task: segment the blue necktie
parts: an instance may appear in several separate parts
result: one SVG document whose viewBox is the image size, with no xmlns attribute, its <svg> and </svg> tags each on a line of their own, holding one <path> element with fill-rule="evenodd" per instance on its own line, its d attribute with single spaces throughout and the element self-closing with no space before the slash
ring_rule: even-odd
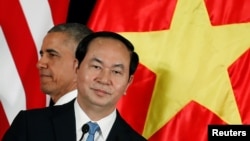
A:
<svg viewBox="0 0 250 141">
<path fill-rule="evenodd" d="M 96 131 L 100 129 L 97 123 L 90 122 L 86 123 L 89 125 L 89 134 L 86 141 L 94 141 L 94 136 Z"/>
</svg>

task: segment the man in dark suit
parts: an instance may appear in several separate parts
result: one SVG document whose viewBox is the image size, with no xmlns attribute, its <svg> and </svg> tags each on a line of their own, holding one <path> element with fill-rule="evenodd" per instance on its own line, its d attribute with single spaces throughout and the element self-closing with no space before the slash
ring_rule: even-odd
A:
<svg viewBox="0 0 250 141">
<path fill-rule="evenodd" d="M 86 26 L 79 23 L 62 23 L 52 27 L 47 33 L 44 38 L 42 44 L 40 52 L 40 58 L 37 63 L 37 67 L 39 71 L 41 89 L 45 94 L 49 95 L 51 99 L 50 102 L 50 106 L 55 105 L 61 105 L 66 103 L 70 101 L 75 98 L 77 94 L 76 81 L 76 76 L 77 62 L 75 56 L 75 52 L 77 47 L 79 43 L 84 37 L 93 32 L 91 29 Z M 64 74 L 67 73 L 67 75 Z"/>
<path fill-rule="evenodd" d="M 91 126 L 89 122 L 96 125 L 97 129 L 93 134 L 95 141 L 146 141 L 146 139 L 135 131 L 120 115 L 116 107 L 118 100 L 125 94 L 127 89 L 132 82 L 137 67 L 139 62 L 139 58 L 132 44 L 127 39 L 116 33 L 103 31 L 93 33 L 84 38 L 79 44 L 76 53 L 76 57 L 78 61 L 77 76 L 77 89 L 78 91 L 77 98 L 66 104 L 59 106 L 55 106 L 46 108 L 22 111 L 17 115 L 9 129 L 4 136 L 3 141 L 68 141 L 85 140 L 90 136 Z"/>
</svg>

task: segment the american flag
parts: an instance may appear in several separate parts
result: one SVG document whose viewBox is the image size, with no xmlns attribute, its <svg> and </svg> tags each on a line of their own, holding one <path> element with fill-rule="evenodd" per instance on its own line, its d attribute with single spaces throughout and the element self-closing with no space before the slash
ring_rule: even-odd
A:
<svg viewBox="0 0 250 141">
<path fill-rule="evenodd" d="M 55 24 L 66 22 L 78 22 L 85 23 L 92 8 L 92 6 L 95 1 L 65 0 L 38 0 L 34 1 L 28 0 L 0 0 L 0 72 L 1 76 L 0 83 L 0 139 L 11 123 L 18 112 L 22 110 L 41 107 L 45 107 L 48 101 L 45 95 L 40 90 L 38 74 L 38 70 L 36 68 L 36 64 L 39 58 L 39 52 L 43 38 L 48 30 Z M 88 9 L 79 9 L 78 4 L 83 5 L 83 2 Z M 78 17 L 73 16 L 77 13 Z"/>
</svg>

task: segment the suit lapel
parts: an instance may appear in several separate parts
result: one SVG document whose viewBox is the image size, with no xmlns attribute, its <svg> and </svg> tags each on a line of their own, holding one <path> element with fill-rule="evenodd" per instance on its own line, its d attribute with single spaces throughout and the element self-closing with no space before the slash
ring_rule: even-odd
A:
<svg viewBox="0 0 250 141">
<path fill-rule="evenodd" d="M 117 116 L 115 121 L 107 138 L 107 141 L 128 141 L 128 137 L 126 133 L 127 132 L 126 127 L 127 126 L 125 122 L 120 115 L 118 111 L 117 112 Z"/>
<path fill-rule="evenodd" d="M 75 100 L 72 100 L 72 101 L 64 105 L 60 106 L 54 106 L 53 109 L 53 115 L 52 120 L 55 133 L 57 141 L 76 141 L 76 131 L 75 120 L 74 103 Z"/>
</svg>

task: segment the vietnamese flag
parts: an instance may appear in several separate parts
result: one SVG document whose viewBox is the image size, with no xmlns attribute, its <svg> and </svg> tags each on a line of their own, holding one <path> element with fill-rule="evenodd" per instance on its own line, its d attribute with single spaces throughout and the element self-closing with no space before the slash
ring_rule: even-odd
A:
<svg viewBox="0 0 250 141">
<path fill-rule="evenodd" d="M 122 114 L 135 130 L 151 141 L 207 141 L 207 126 L 210 124 L 250 124 L 250 118 L 249 106 L 250 96 L 250 70 L 249 66 L 250 58 L 250 1 L 246 0 L 229 1 L 207 0 L 194 0 L 190 1 L 184 0 L 166 0 L 162 1 L 158 0 L 129 0 L 125 1 L 117 0 L 97 0 L 96 4 L 89 20 L 88 25 L 96 31 L 104 30 L 108 30 L 120 33 L 132 41 L 140 57 L 140 65 L 138 70 L 135 75 L 135 80 L 133 84 L 129 89 L 126 96 L 119 102 L 118 107 Z"/>
</svg>

